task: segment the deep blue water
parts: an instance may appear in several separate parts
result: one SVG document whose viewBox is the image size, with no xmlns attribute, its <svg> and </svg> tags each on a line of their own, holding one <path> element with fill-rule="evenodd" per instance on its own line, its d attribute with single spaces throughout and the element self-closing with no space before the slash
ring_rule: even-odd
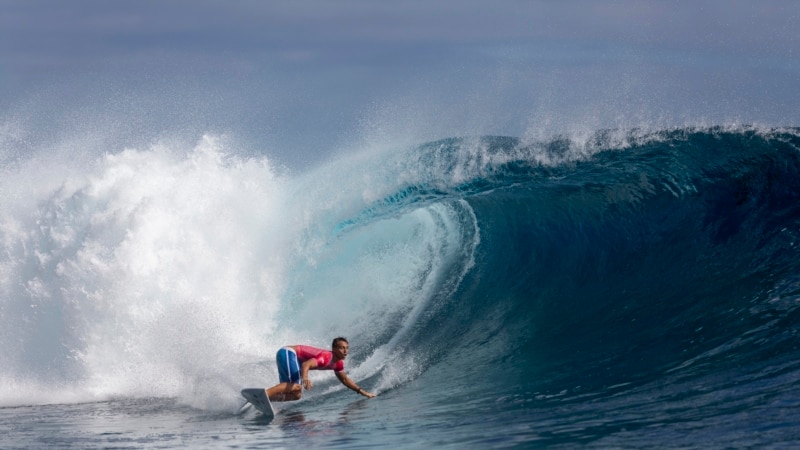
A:
<svg viewBox="0 0 800 450">
<path fill-rule="evenodd" d="M 580 139 L 567 136 L 534 142 L 508 137 L 454 138 L 407 149 L 335 161 L 311 173 L 282 178 L 265 166 L 202 150 L 184 160 L 150 150 L 109 157 L 42 192 L 33 209 L 6 200 L 2 325 L 3 362 L 0 425 L 4 447 L 294 447 L 331 448 L 418 447 L 480 448 L 590 445 L 600 447 L 795 447 L 800 440 L 798 334 L 800 295 L 800 134 L 797 129 L 736 128 L 600 131 Z M 318 386 L 300 402 L 283 406 L 274 422 L 265 422 L 253 411 L 238 412 L 237 389 L 274 383 L 273 352 L 284 343 L 324 344 L 340 333 L 351 338 L 348 374 L 379 397 L 364 401 L 320 373 Z M 195 182 L 199 183 L 186 197 L 174 189 L 146 189 L 166 177 L 181 187 Z M 39 394 L 48 384 L 61 391 L 54 402 Z M 121 176 L 122 168 L 151 177 L 145 182 Z M 22 178 L 33 173 L 23 164 L 7 171 Z M 212 206 L 195 201 L 208 185 Z"/>
</svg>

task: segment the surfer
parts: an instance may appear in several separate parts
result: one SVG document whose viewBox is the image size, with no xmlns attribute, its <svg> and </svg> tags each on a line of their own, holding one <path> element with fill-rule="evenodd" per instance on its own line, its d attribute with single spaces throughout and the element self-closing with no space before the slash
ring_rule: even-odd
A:
<svg viewBox="0 0 800 450">
<path fill-rule="evenodd" d="M 313 385 L 309 377 L 309 370 L 333 370 L 336 376 L 343 385 L 365 397 L 372 398 L 376 395 L 362 389 L 349 378 L 344 371 L 344 361 L 348 353 L 349 347 L 348 341 L 342 337 L 338 337 L 333 340 L 331 351 L 304 345 L 295 345 L 282 347 L 277 353 L 276 358 L 279 374 L 279 384 L 266 390 L 267 395 L 271 401 L 290 401 L 299 400 L 302 395 L 302 388 L 311 389 Z"/>
</svg>

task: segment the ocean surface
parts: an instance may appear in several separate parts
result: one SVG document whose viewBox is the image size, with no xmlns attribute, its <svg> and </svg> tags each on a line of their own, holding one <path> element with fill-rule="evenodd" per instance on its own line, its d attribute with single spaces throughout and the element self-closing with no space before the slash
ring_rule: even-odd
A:
<svg viewBox="0 0 800 450">
<path fill-rule="evenodd" d="M 407 147 L 374 148 L 338 156 L 302 173 L 281 169 L 267 157 L 230 149 L 224 138 L 207 135 L 189 147 L 167 142 L 87 157 L 56 151 L 25 157 L 8 150 L 0 155 L 0 448 L 575 448 L 699 448 L 746 447 L 797 448 L 800 439 L 800 129 L 730 126 L 641 130 L 608 130 L 537 138 L 459 137 Z M 239 389 L 276 384 L 275 352 L 281 345 L 302 343 L 326 347 L 339 334 L 350 339 L 347 375 L 379 397 L 367 400 L 342 387 L 329 371 L 311 374 L 316 385 L 298 402 L 279 404 L 277 417 L 269 422 L 243 403 Z"/>
</svg>

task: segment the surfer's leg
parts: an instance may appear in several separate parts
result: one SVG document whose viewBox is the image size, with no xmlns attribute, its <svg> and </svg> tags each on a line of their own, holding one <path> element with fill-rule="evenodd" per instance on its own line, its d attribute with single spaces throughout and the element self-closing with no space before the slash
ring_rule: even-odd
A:
<svg viewBox="0 0 800 450">
<path fill-rule="evenodd" d="M 291 385 L 283 392 L 283 401 L 292 401 L 299 400 L 302 395 L 302 385 L 294 383 L 288 383 Z"/>
<path fill-rule="evenodd" d="M 266 394 L 270 400 L 279 402 L 284 401 L 290 401 L 299 400 L 302 395 L 302 388 L 299 384 L 288 382 L 283 382 L 266 390 Z"/>
<path fill-rule="evenodd" d="M 302 387 L 300 384 L 300 368 L 295 351 L 289 347 L 284 347 L 279 350 L 276 356 L 276 363 L 278 368 L 280 384 L 266 390 L 267 395 L 271 401 L 288 401 L 299 400 L 302 395 Z"/>
</svg>

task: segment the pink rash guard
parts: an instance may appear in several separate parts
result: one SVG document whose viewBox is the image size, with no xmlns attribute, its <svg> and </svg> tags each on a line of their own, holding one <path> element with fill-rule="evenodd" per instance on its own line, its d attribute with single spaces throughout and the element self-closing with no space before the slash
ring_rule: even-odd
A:
<svg viewBox="0 0 800 450">
<path fill-rule="evenodd" d="M 338 360 L 335 364 L 331 364 L 333 357 L 333 352 L 310 346 L 299 345 L 294 346 L 297 357 L 301 364 L 310 359 L 315 359 L 317 366 L 312 370 L 333 370 L 337 372 L 344 370 L 344 360 Z"/>
</svg>

